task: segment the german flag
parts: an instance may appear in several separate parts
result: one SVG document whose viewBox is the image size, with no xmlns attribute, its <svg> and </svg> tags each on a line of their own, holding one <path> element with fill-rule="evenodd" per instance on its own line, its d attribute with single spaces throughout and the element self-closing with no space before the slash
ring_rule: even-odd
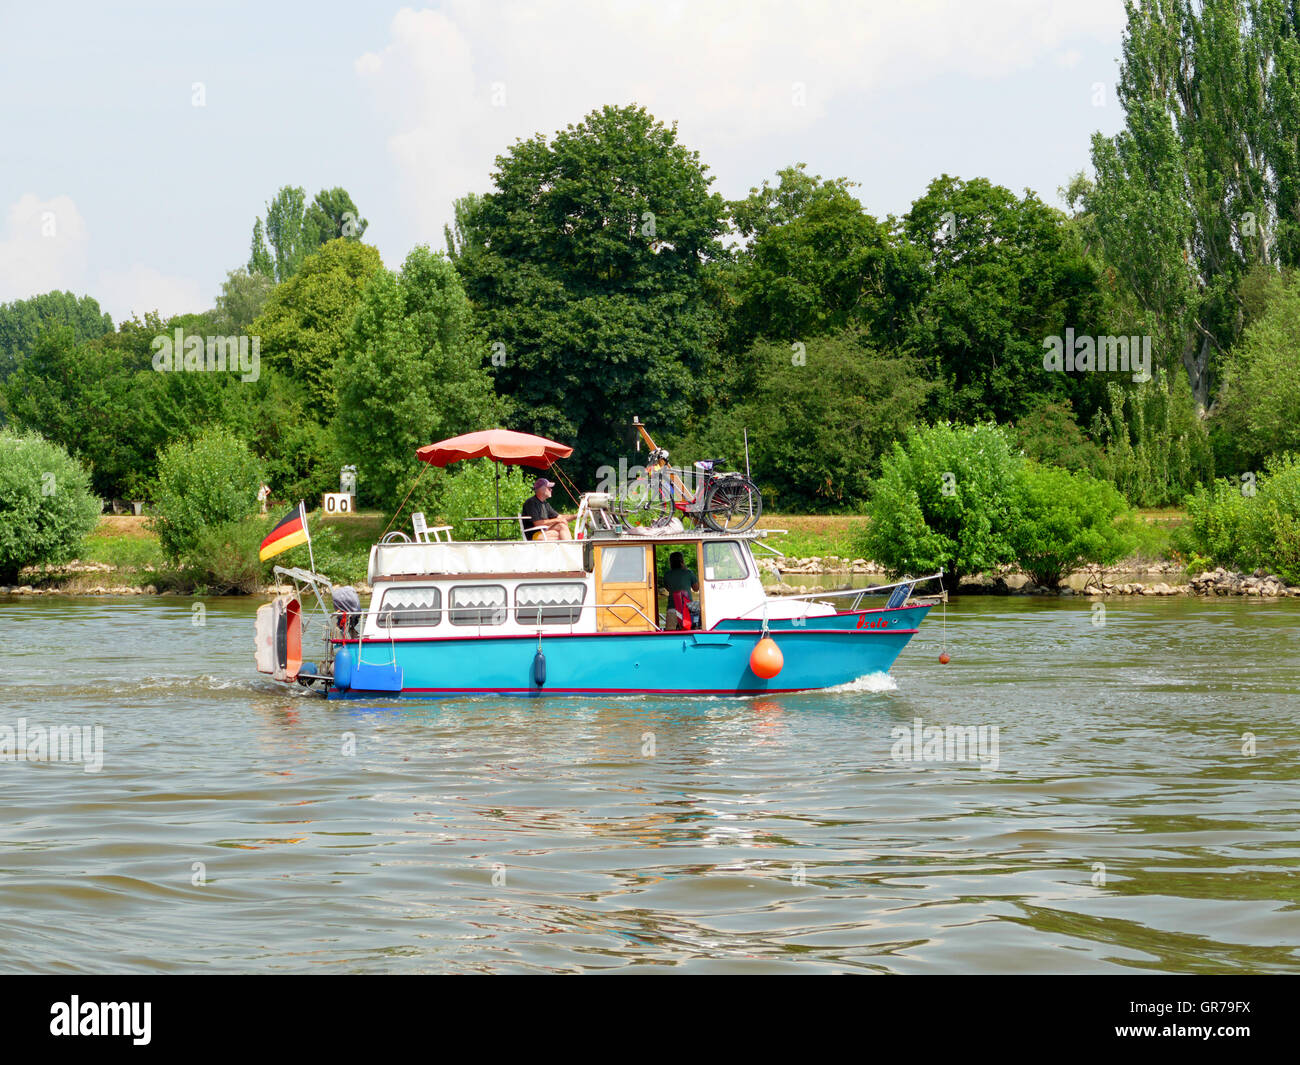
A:
<svg viewBox="0 0 1300 1065">
<path fill-rule="evenodd" d="M 310 542 L 305 513 L 304 504 L 300 501 L 297 507 L 280 521 L 261 543 L 259 551 L 259 561 L 265 561 L 293 547 Z"/>
</svg>

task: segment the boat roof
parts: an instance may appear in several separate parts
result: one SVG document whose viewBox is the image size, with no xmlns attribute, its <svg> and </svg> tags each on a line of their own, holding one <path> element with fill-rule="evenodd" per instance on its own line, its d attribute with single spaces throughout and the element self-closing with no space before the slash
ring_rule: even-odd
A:
<svg viewBox="0 0 1300 1065">
<path fill-rule="evenodd" d="M 585 576 L 584 551 L 586 545 L 660 544 L 667 545 L 720 541 L 752 541 L 761 539 L 769 530 L 753 530 L 743 533 L 727 533 L 698 530 L 628 532 L 615 530 L 600 530 L 581 540 L 547 541 L 506 540 L 402 542 L 379 543 L 372 547 L 368 573 L 370 583 L 387 580 L 407 580 L 419 577 L 448 578 L 526 577 L 535 574 Z"/>
</svg>

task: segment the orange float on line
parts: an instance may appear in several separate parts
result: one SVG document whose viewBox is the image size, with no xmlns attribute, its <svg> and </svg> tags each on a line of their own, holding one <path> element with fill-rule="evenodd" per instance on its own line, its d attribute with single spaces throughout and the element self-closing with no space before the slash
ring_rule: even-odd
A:
<svg viewBox="0 0 1300 1065">
<path fill-rule="evenodd" d="M 769 679 L 776 676 L 783 667 L 783 654 L 774 640 L 770 637 L 764 636 L 756 645 L 750 655 L 749 666 L 752 672 L 757 676 L 763 679 Z"/>
</svg>

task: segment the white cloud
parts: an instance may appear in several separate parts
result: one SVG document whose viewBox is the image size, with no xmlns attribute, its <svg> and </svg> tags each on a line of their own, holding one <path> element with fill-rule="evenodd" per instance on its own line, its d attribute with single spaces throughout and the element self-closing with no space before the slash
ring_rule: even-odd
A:
<svg viewBox="0 0 1300 1065">
<path fill-rule="evenodd" d="M 157 310 L 164 315 L 203 310 L 212 304 L 197 281 L 166 275 L 151 267 L 137 263 L 124 270 L 104 271 L 92 282 L 88 275 L 87 262 L 91 244 L 88 226 L 73 200 L 65 194 L 44 200 L 29 192 L 9 207 L 0 247 L 0 304 L 56 290 L 92 295 L 117 323 L 138 313 Z"/>
<path fill-rule="evenodd" d="M 58 289 L 75 289 L 80 287 L 85 277 L 88 239 L 86 224 L 72 199 L 63 195 L 44 200 L 28 192 L 7 209 L 3 235 L 0 239 L 0 302 L 7 302 Z"/>
<path fill-rule="evenodd" d="M 681 137 L 691 147 L 705 147 L 723 182 L 729 153 L 773 139 L 844 136 L 844 130 L 821 129 L 829 107 L 847 100 L 865 107 L 897 107 L 899 91 L 951 75 L 980 80 L 997 79 L 1059 58 L 1074 37 L 1117 40 L 1125 18 L 1120 0 L 1081 4 L 1071 0 L 915 0 L 892 2 L 753 0 L 722 3 L 652 2 L 610 3 L 606 0 L 507 0 L 495 4 L 450 0 L 438 11 L 403 9 L 392 19 L 389 44 L 356 60 L 355 72 L 368 89 L 417 225 L 415 239 L 439 242 L 454 197 L 488 188 L 493 158 L 517 138 L 562 128 L 602 104 L 637 102 L 666 123 L 678 118 Z"/>
</svg>

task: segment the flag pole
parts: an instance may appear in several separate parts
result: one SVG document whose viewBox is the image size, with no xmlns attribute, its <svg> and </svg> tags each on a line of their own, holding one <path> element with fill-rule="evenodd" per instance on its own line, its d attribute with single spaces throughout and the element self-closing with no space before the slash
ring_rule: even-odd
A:
<svg viewBox="0 0 1300 1065">
<path fill-rule="evenodd" d="M 300 500 L 300 515 L 303 527 L 307 537 L 307 542 L 309 550 L 309 558 L 312 572 L 315 573 L 314 555 L 310 533 L 307 521 L 304 501 Z"/>
</svg>

